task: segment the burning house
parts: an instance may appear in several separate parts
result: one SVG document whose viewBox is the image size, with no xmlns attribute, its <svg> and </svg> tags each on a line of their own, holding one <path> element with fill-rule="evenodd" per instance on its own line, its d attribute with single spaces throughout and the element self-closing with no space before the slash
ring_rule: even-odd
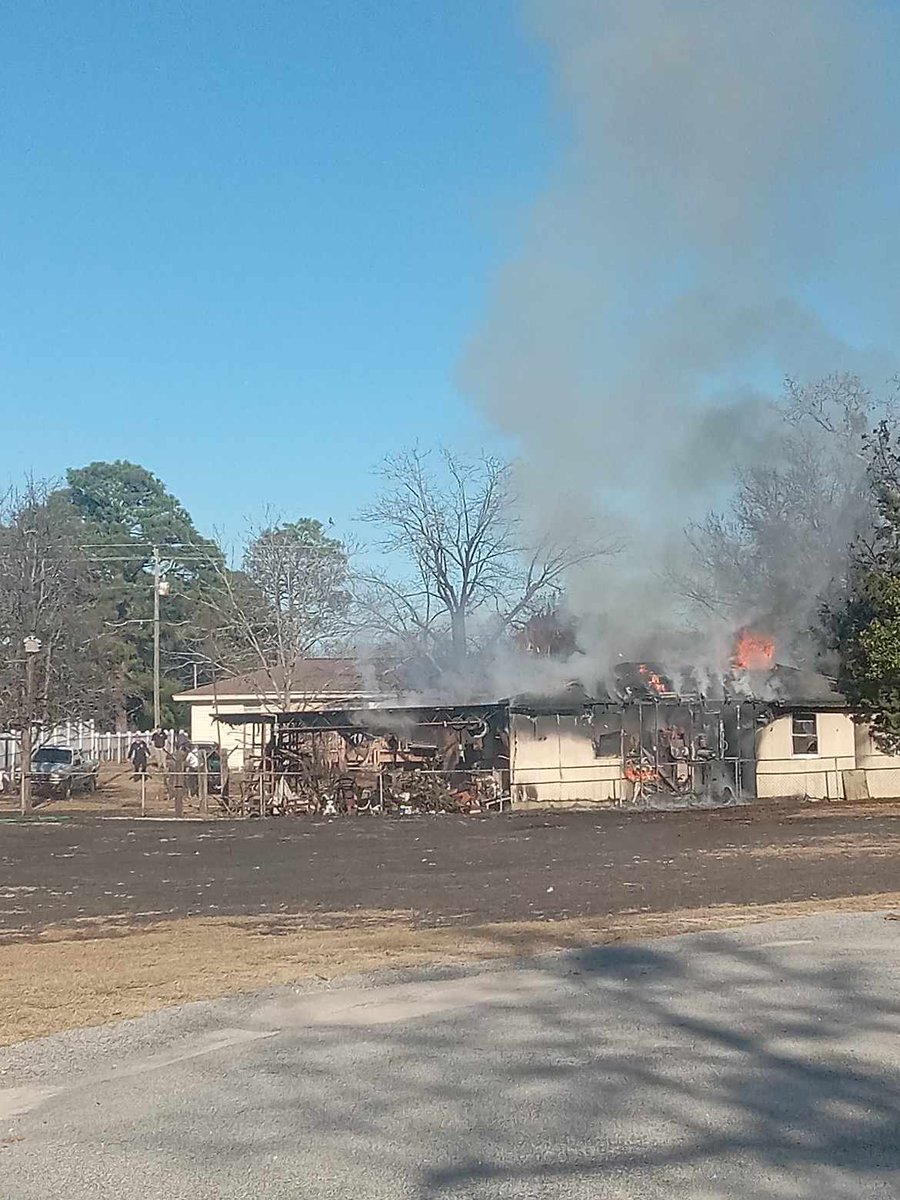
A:
<svg viewBox="0 0 900 1200">
<path fill-rule="evenodd" d="M 622 664 L 616 672 L 615 694 L 592 699 L 569 688 L 569 703 L 557 698 L 519 698 L 510 705 L 512 800 L 632 802 L 642 800 L 696 800 L 719 803 L 758 798 L 805 797 L 822 800 L 900 795 L 900 758 L 883 753 L 874 742 L 865 716 L 853 710 L 828 676 L 775 663 L 775 644 L 771 638 L 746 630 L 739 634 L 728 673 L 700 684 L 689 667 L 673 678 L 659 663 Z"/>
<path fill-rule="evenodd" d="M 316 810 L 479 811 L 530 802 L 590 802 L 624 804 L 728 803 L 751 799 L 801 796 L 830 799 L 896 795 L 900 790 L 900 760 L 879 752 L 865 724 L 825 676 L 775 663 L 772 640 L 746 630 L 739 636 L 728 672 L 701 682 L 689 668 L 674 675 L 654 662 L 620 664 L 612 685 L 589 692 L 575 683 L 554 695 L 521 695 L 488 704 L 346 706 L 289 711 L 255 710 L 219 714 L 217 719 L 243 746 L 242 811 L 286 812 Z"/>
<path fill-rule="evenodd" d="M 327 709 L 274 713 L 245 713 L 220 716 L 221 723 L 247 731 L 241 796 L 237 798 L 241 811 L 277 814 L 302 811 L 349 812 L 380 810 L 466 812 L 505 807 L 510 804 L 509 725 L 507 705 L 495 704 Z"/>
</svg>

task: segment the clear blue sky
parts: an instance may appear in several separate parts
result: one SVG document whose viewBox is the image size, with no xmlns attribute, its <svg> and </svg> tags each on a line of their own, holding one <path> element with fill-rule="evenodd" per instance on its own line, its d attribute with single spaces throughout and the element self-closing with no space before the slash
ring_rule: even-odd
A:
<svg viewBox="0 0 900 1200">
<path fill-rule="evenodd" d="M 150 467 L 184 501 L 202 528 L 237 530 L 268 503 L 286 516 L 332 517 L 341 529 L 371 488 L 370 469 L 387 450 L 413 441 L 470 444 L 492 437 L 453 386 L 459 356 L 482 311 L 494 272 L 514 247 L 529 203 L 547 175 L 560 144 L 543 56 L 524 32 L 515 0 L 146 0 L 36 0 L 4 7 L 2 44 L 0 361 L 3 395 L 0 481 L 30 472 L 51 477 L 95 459 L 128 458 Z"/>
</svg>

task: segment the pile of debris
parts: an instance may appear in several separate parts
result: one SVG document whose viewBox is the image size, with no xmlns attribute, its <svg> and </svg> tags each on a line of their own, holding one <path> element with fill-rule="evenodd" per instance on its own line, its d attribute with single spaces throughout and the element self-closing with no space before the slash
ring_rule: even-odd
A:
<svg viewBox="0 0 900 1200">
<path fill-rule="evenodd" d="M 440 813 L 476 813 L 510 806 L 508 734 L 483 717 L 450 721 L 443 719 L 395 730 L 384 728 L 385 714 L 372 711 L 370 727 L 348 722 L 348 713 L 291 714 L 284 725 L 273 729 L 258 755 L 247 761 L 236 811 L 243 815 L 279 815 L 299 813 L 330 815 Z"/>
</svg>

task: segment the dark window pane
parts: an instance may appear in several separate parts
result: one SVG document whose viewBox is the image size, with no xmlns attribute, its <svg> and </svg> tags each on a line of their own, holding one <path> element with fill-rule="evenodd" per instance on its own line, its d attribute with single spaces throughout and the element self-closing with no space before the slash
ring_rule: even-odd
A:
<svg viewBox="0 0 900 1200">
<path fill-rule="evenodd" d="M 595 736 L 593 742 L 595 757 L 606 757 L 619 755 L 621 750 L 621 732 L 617 730 L 612 732 L 601 733 Z"/>
</svg>

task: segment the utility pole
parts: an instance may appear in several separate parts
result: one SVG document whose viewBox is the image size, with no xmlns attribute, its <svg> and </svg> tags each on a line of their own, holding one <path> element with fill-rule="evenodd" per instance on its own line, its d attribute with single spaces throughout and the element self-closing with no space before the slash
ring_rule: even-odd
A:
<svg viewBox="0 0 900 1200">
<path fill-rule="evenodd" d="M 158 730 L 161 726 L 160 682 L 160 589 L 161 581 L 159 547 L 153 546 L 154 597 L 153 622 L 153 690 L 154 718 L 154 728 Z"/>
<path fill-rule="evenodd" d="M 23 638 L 23 646 L 25 653 L 25 707 L 20 734 L 21 766 L 21 784 L 20 809 L 23 816 L 32 811 L 32 771 L 33 733 L 35 698 L 35 678 L 36 658 L 41 648 L 41 640 L 33 635 Z"/>
</svg>

